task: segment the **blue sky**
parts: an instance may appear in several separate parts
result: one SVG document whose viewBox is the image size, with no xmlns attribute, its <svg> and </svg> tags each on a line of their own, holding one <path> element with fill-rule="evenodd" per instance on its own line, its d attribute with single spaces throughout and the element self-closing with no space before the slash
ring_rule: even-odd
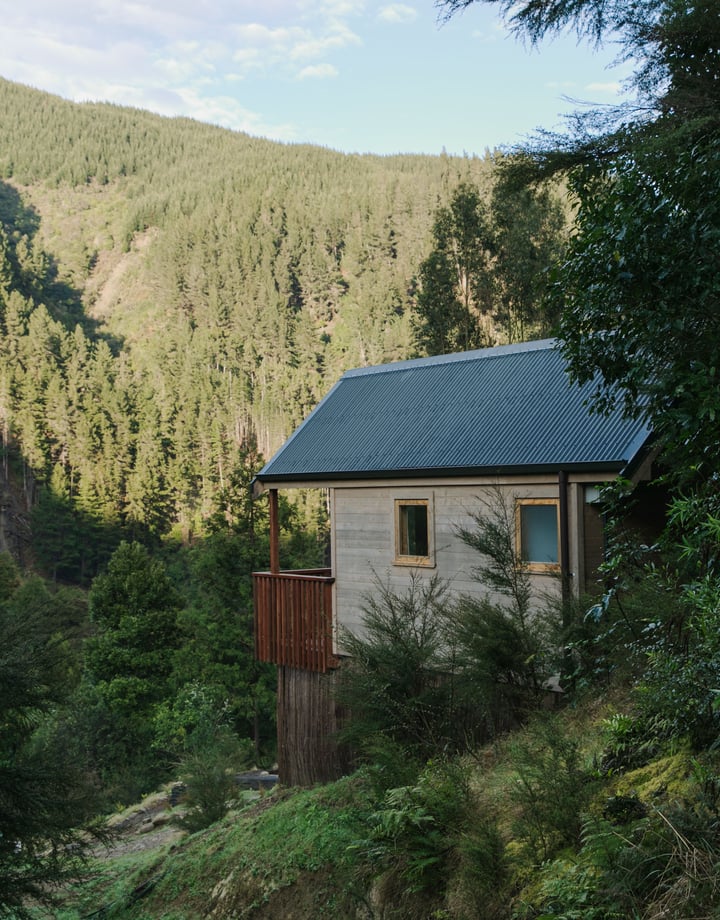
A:
<svg viewBox="0 0 720 920">
<path fill-rule="evenodd" d="M 576 107 L 568 98 L 599 104 L 615 102 L 628 66 L 610 67 L 618 50 L 608 46 L 597 52 L 568 33 L 531 50 L 508 33 L 492 8 L 478 2 L 442 26 L 432 0 L 87 0 L 0 0 L 0 76 L 78 101 L 99 100 L 134 106 L 166 115 L 181 115 L 280 141 L 313 143 L 345 152 L 482 154 L 486 149 L 517 143 L 538 127 L 560 127 L 562 115 Z"/>
</svg>

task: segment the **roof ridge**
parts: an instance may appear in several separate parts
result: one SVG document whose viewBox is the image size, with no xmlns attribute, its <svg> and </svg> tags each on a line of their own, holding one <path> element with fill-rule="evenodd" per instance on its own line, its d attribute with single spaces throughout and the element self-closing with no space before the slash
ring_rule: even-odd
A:
<svg viewBox="0 0 720 920">
<path fill-rule="evenodd" d="M 382 374 L 422 367 L 468 362 L 478 360 L 486 360 L 511 354 L 518 354 L 528 352 L 552 349 L 558 347 L 558 340 L 554 338 L 543 339 L 493 346 L 482 349 L 411 359 L 388 363 L 350 369 L 343 374 L 344 378 L 377 374 Z"/>
</svg>

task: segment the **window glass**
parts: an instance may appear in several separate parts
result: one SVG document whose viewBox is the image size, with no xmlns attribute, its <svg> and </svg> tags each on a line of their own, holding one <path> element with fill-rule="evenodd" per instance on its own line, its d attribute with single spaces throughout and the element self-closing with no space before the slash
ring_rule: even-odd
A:
<svg viewBox="0 0 720 920">
<path fill-rule="evenodd" d="M 550 565 L 556 565 L 558 561 L 558 536 L 557 503 L 524 503 L 520 505 L 520 555 L 523 562 Z"/>
<path fill-rule="evenodd" d="M 430 566 L 434 564 L 432 558 L 433 551 L 432 518 L 429 499 L 396 499 L 394 503 L 395 513 L 395 553 L 394 562 L 398 565 Z"/>
<path fill-rule="evenodd" d="M 425 557 L 429 556 L 428 525 L 428 509 L 425 503 L 415 503 L 413 504 L 400 504 L 399 509 L 399 541 L 398 554 L 402 556 Z"/>
</svg>

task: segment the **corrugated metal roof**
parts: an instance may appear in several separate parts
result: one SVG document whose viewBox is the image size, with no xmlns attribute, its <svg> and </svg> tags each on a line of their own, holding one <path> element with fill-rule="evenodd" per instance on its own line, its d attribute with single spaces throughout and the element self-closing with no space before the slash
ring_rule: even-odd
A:
<svg viewBox="0 0 720 920">
<path fill-rule="evenodd" d="M 346 373 L 307 419 L 256 477 L 262 483 L 399 476 L 482 474 L 506 472 L 591 469 L 620 471 L 632 460 L 649 437 L 649 429 L 644 421 L 624 419 L 620 410 L 604 417 L 590 412 L 587 403 L 593 385 L 581 387 L 570 383 L 556 340 L 546 340 L 359 369 Z"/>
</svg>

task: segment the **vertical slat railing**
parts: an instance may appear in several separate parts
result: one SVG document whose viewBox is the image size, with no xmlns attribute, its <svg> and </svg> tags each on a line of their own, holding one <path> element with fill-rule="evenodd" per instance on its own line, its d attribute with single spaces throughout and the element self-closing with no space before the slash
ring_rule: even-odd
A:
<svg viewBox="0 0 720 920">
<path fill-rule="evenodd" d="M 273 573 L 267 572 L 253 573 L 256 659 L 322 673 L 337 665 L 333 651 L 332 585 L 334 580 L 329 569 Z"/>
</svg>

